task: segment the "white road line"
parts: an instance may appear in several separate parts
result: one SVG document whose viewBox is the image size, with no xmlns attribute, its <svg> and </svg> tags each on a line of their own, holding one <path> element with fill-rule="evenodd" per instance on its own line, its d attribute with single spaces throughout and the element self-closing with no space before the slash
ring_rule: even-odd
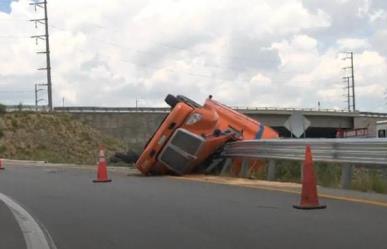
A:
<svg viewBox="0 0 387 249">
<path fill-rule="evenodd" d="M 22 231 L 26 243 L 27 249 L 55 249 L 56 247 L 48 233 L 45 234 L 41 227 L 31 215 L 23 208 L 16 202 L 9 197 L 1 193 L 0 194 L 0 198 L 9 208 L 12 212 L 16 219 Z"/>
</svg>

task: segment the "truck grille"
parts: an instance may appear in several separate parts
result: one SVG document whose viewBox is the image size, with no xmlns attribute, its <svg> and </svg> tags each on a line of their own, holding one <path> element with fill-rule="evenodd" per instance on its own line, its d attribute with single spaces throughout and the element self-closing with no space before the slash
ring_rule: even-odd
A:
<svg viewBox="0 0 387 249">
<path fill-rule="evenodd" d="M 202 143 L 202 139 L 199 138 L 191 134 L 184 130 L 178 130 L 175 134 L 171 140 L 171 144 L 179 148 L 187 153 L 191 155 L 195 155 L 197 152 L 199 148 Z"/>
<path fill-rule="evenodd" d="M 163 163 L 167 165 L 175 172 L 181 174 L 185 171 L 184 170 L 188 165 L 190 161 L 188 158 L 186 158 L 181 154 L 174 150 L 170 147 L 167 147 L 162 154 L 160 158 L 160 159 Z"/>
<path fill-rule="evenodd" d="M 178 174 L 184 174 L 185 171 L 189 169 L 191 161 L 195 159 L 198 152 L 201 146 L 204 142 L 204 138 L 191 133 L 183 129 L 178 129 L 167 144 L 163 151 L 160 153 L 159 158 L 160 161 L 173 171 Z"/>
</svg>

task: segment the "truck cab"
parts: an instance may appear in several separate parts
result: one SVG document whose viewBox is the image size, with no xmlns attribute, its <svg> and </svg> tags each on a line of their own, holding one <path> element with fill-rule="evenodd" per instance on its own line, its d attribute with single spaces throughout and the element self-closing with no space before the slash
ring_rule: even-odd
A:
<svg viewBox="0 0 387 249">
<path fill-rule="evenodd" d="M 223 147 L 225 143 L 232 141 L 242 140 L 278 138 L 278 134 L 273 130 L 257 121 L 246 116 L 212 99 L 212 95 L 201 105 L 184 96 L 178 95 L 179 96 L 168 95 L 164 101 L 171 106 L 171 110 L 145 146 L 144 150 L 140 156 L 136 163 L 136 167 L 145 175 L 163 174 L 171 174 L 182 175 L 191 173 L 196 171 L 202 163 L 217 151 Z"/>
</svg>

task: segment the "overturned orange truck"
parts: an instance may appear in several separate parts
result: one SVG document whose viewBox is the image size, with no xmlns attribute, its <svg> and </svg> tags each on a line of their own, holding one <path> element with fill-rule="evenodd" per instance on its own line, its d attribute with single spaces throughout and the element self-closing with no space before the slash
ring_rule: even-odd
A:
<svg viewBox="0 0 387 249">
<path fill-rule="evenodd" d="M 136 162 L 136 166 L 144 175 L 169 174 L 183 175 L 196 172 L 203 168 L 203 164 L 224 146 L 228 142 L 242 140 L 278 138 L 278 134 L 272 129 L 212 99 L 211 95 L 202 106 L 188 98 L 180 95 L 177 96 L 169 95 L 165 99 L 166 103 L 171 106 L 171 110 L 164 120 L 145 146 L 144 150 Z"/>
</svg>

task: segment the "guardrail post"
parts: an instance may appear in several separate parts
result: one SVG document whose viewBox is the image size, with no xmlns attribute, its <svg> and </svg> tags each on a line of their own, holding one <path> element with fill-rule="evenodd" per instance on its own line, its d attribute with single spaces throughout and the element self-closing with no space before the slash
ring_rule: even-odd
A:
<svg viewBox="0 0 387 249">
<path fill-rule="evenodd" d="M 248 177 L 249 165 L 249 160 L 247 159 L 243 159 L 240 172 L 239 176 L 242 177 L 246 178 Z"/>
<path fill-rule="evenodd" d="M 225 176 L 225 175 L 229 175 L 232 163 L 232 159 L 231 158 L 227 158 L 225 162 L 221 171 L 220 175 Z"/>
<path fill-rule="evenodd" d="M 271 159 L 268 162 L 267 176 L 267 180 L 269 181 L 273 181 L 275 180 L 276 170 L 275 160 Z"/>
<path fill-rule="evenodd" d="M 206 170 L 205 169 L 205 173 L 210 173 L 221 164 L 225 163 L 224 162 L 224 159 L 223 158 L 219 158 L 214 160 L 213 160 Z"/>
<path fill-rule="evenodd" d="M 352 172 L 353 165 L 349 164 L 344 164 L 342 168 L 341 177 L 341 187 L 344 189 L 349 189 L 351 188 Z"/>
</svg>

